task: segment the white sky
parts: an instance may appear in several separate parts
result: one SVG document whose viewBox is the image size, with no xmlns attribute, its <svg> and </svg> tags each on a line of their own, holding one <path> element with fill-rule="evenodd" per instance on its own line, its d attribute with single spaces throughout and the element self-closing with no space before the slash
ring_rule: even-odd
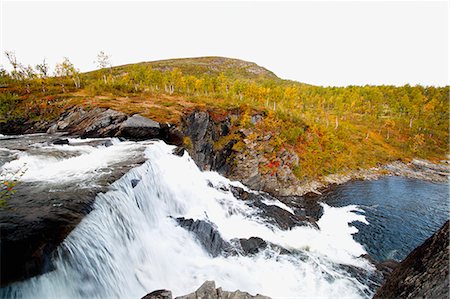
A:
<svg viewBox="0 0 450 299">
<path fill-rule="evenodd" d="M 279 77 L 317 85 L 413 84 L 434 85 L 449 85 L 449 5 L 447 1 L 399 2 L 364 1 L 356 2 L 195 2 L 85 2 L 23 2 L 1 1 L 1 51 L 10 50 L 15 51 L 18 59 L 25 64 L 37 64 L 45 57 L 51 66 L 66 56 L 82 71 L 95 69 L 94 61 L 98 52 L 102 50 L 110 54 L 114 65 L 171 58 L 206 56 L 223 56 L 252 61 L 275 72 Z M 0 62 L 5 68 L 9 67 L 3 54 Z"/>
</svg>

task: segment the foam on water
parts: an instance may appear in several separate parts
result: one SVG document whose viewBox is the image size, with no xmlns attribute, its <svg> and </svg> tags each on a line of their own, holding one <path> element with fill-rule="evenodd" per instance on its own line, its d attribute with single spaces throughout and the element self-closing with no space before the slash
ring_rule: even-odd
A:
<svg viewBox="0 0 450 299">
<path fill-rule="evenodd" d="M 102 145 L 98 146 L 86 145 L 71 146 L 67 145 L 57 145 L 33 144 L 30 146 L 39 149 L 39 153 L 29 153 L 25 151 L 16 151 L 17 159 L 3 165 L 0 178 L 13 174 L 20 173 L 20 181 L 27 181 L 63 182 L 88 180 L 97 176 L 102 172 L 108 172 L 108 166 L 118 162 L 125 161 L 142 151 L 143 144 L 132 142 L 120 142 L 114 139 L 110 142 L 115 146 L 108 146 Z M 63 159 L 57 155 L 52 156 L 52 151 L 69 154 L 71 157 Z M 79 143 L 78 140 L 72 143 Z"/>
<path fill-rule="evenodd" d="M 93 210 L 66 239 L 60 247 L 54 259 L 56 270 L 46 274 L 13 285 L 0 291 L 2 297 L 23 298 L 139 298 L 151 291 L 164 288 L 172 290 L 175 296 L 190 293 L 206 280 L 213 280 L 226 290 L 243 290 L 254 294 L 259 293 L 274 297 L 289 297 L 354 298 L 369 297 L 372 293 L 365 284 L 358 281 L 339 266 L 343 264 L 359 267 L 364 271 L 373 271 L 372 266 L 365 260 L 358 257 L 365 252 L 362 246 L 353 240 L 352 235 L 357 230 L 347 224 L 353 221 L 365 221 L 364 216 L 355 213 L 356 207 L 333 208 L 323 204 L 324 214 L 318 223 L 320 230 L 310 227 L 297 227 L 291 230 L 283 231 L 259 218 L 256 209 L 235 198 L 231 192 L 213 186 L 244 185 L 230 181 L 214 172 L 201 172 L 186 153 L 181 157 L 171 154 L 173 147 L 157 141 L 146 148 L 147 162 L 129 172 L 111 186 L 111 191 L 97 196 Z M 206 220 L 213 222 L 224 239 L 258 237 L 291 250 L 292 255 L 280 254 L 278 249 L 269 247 L 255 256 L 221 256 L 213 258 L 204 250 L 193 234 L 180 227 L 172 217 L 181 217 Z M 108 148 L 100 149 L 101 155 L 94 151 L 78 156 L 77 162 L 66 163 L 63 168 L 53 161 L 45 169 L 45 176 L 49 181 L 61 175 L 61 171 L 79 172 L 87 177 L 93 165 L 79 165 L 86 161 L 113 159 L 126 158 L 118 144 L 109 152 Z M 134 189 L 129 182 L 133 179 L 140 180 Z M 26 179 L 34 179 L 36 174 L 31 170 Z"/>
</svg>

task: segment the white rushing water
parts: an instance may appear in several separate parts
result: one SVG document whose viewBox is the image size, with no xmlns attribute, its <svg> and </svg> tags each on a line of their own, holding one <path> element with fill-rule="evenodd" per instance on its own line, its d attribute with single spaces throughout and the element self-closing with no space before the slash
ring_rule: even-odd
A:
<svg viewBox="0 0 450 299">
<path fill-rule="evenodd" d="M 225 188 L 214 188 L 231 184 L 246 188 L 238 183 L 230 181 L 214 172 L 201 172 L 186 152 L 182 158 L 172 154 L 173 147 L 161 142 L 155 142 L 147 146 L 145 153 L 148 160 L 142 165 L 133 169 L 113 184 L 109 192 L 98 195 L 92 212 L 73 230 L 60 247 L 54 262 L 56 270 L 13 285 L 1 291 L 4 297 L 15 298 L 140 298 L 149 292 L 158 289 L 170 289 L 175 296 L 187 294 L 195 290 L 206 280 L 215 280 L 218 286 L 231 291 L 238 289 L 254 294 L 258 293 L 279 298 L 363 298 L 371 295 L 368 287 L 347 273 L 340 265 L 354 266 L 366 271 L 373 271 L 372 266 L 364 259 L 358 257 L 366 252 L 351 236 L 357 230 L 348 224 L 356 220 L 365 222 L 364 216 L 355 213 L 356 205 L 337 209 L 323 204 L 324 213 L 318 222 L 320 229 L 304 226 L 285 231 L 265 222 L 258 216 L 256 209 L 237 199 Z M 290 250 L 292 254 L 280 254 L 279 250 L 270 247 L 253 256 L 236 255 L 212 257 L 203 248 L 194 235 L 177 224 L 175 217 L 181 217 L 204 220 L 214 223 L 224 240 L 257 237 Z M 65 172 L 79 176 L 89 176 L 108 159 L 125 158 L 131 144 L 124 143 L 101 149 L 102 153 L 87 149 L 82 155 L 47 165 L 33 164 L 24 178 L 31 181 L 35 177 L 51 179 L 68 177 Z M 290 208 L 279 202 L 264 201 L 293 212 Z M 133 189 L 131 183 L 134 178 L 140 181 Z M 20 159 L 7 167 L 19 167 Z"/>
</svg>

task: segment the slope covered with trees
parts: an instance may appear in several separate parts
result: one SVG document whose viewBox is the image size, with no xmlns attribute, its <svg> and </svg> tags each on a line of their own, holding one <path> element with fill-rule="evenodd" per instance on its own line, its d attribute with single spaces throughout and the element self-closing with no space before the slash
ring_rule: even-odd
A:
<svg viewBox="0 0 450 299">
<path fill-rule="evenodd" d="M 179 123 L 183 114 L 196 109 L 208 110 L 220 117 L 232 111 L 239 111 L 239 118 L 234 121 L 233 126 L 236 131 L 246 128 L 252 130 L 249 138 L 270 144 L 273 150 L 265 153 L 269 161 L 275 160 L 284 148 L 297 152 L 300 160 L 293 173 L 300 179 L 316 178 L 328 174 L 369 167 L 399 159 L 406 161 L 414 157 L 436 160 L 444 159 L 448 152 L 449 112 L 449 87 L 400 86 L 369 86 L 321 87 L 280 79 L 271 72 L 253 63 L 228 58 L 212 57 L 167 60 L 112 67 L 106 54 L 98 55 L 99 70 L 81 74 L 67 58 L 56 66 L 54 75 L 50 76 L 48 65 L 44 62 L 34 67 L 21 65 L 15 58 L 14 53 L 8 52 L 8 58 L 13 68 L 12 72 L 1 71 L 0 78 L 1 93 L 0 118 L 2 122 L 24 119 L 33 120 L 53 118 L 74 105 L 80 105 L 88 109 L 94 107 L 106 107 L 129 113 L 138 113 L 161 122 Z M 256 123 L 250 118 L 257 114 L 263 116 L 261 121 Z M 234 150 L 245 150 L 245 144 L 237 143 Z M 266 140 L 262 140 L 262 136 L 271 136 Z"/>
</svg>

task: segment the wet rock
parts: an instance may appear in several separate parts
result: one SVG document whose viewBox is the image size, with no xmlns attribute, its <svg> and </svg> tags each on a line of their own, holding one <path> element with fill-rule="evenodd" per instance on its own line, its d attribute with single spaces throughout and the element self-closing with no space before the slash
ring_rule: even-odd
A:
<svg viewBox="0 0 450 299">
<path fill-rule="evenodd" d="M 248 192 L 241 188 L 230 185 L 231 191 L 236 198 L 246 201 L 250 206 L 257 207 L 260 211 L 260 215 L 266 219 L 271 223 L 277 225 L 280 229 L 287 230 L 297 226 L 310 225 L 318 229 L 316 221 L 321 217 L 319 216 L 316 218 L 310 215 L 314 215 L 314 211 L 305 210 L 306 205 L 299 202 L 300 197 L 296 197 L 297 202 L 292 202 L 294 197 L 288 198 L 280 197 L 280 202 L 284 203 L 295 211 L 295 215 L 286 210 L 275 205 L 269 205 L 262 202 L 265 200 L 278 201 L 278 198 L 277 198 L 265 193 L 258 193 Z M 321 208 L 320 204 L 316 201 L 310 202 L 311 206 L 311 209 L 316 209 Z"/>
<path fill-rule="evenodd" d="M 375 264 L 377 270 L 381 272 L 383 275 L 385 279 L 390 276 L 391 273 L 398 267 L 399 263 L 397 261 L 390 259 Z"/>
<path fill-rule="evenodd" d="M 373 271 L 358 267 L 350 265 L 339 264 L 335 266 L 338 271 L 346 271 L 350 276 L 358 281 L 362 284 L 368 287 L 368 289 L 362 290 L 367 296 L 371 295 L 374 290 L 382 284 L 384 278 L 380 271 Z"/>
<path fill-rule="evenodd" d="M 276 244 L 271 243 L 264 240 L 258 237 L 251 237 L 248 239 L 243 238 L 237 239 L 232 240 L 233 244 L 237 244 L 239 249 L 237 252 L 231 252 L 231 254 L 235 254 L 252 255 L 257 254 L 265 249 L 270 248 L 279 251 L 280 254 L 290 254 L 290 251 Z"/>
<path fill-rule="evenodd" d="M 449 298 L 449 292 L 449 220 L 441 228 L 421 245 L 412 251 L 396 268 L 381 287 L 377 291 L 373 298 Z"/>
<path fill-rule="evenodd" d="M 138 114 L 135 114 L 127 119 L 122 123 L 121 123 L 119 132 L 115 135 L 128 138 L 134 140 L 143 140 L 148 139 L 155 138 L 159 137 L 160 133 L 160 128 L 161 128 L 159 123 L 152 120 L 144 117 Z"/>
<path fill-rule="evenodd" d="M 181 218 L 176 218 L 176 220 L 180 226 L 194 233 L 197 238 L 204 248 L 209 253 L 214 257 L 218 256 L 223 252 L 229 250 L 230 246 L 227 242 L 223 240 L 216 228 L 210 223 L 203 220 L 199 220 L 187 219 L 180 217 Z"/>
<path fill-rule="evenodd" d="M 104 142 L 104 146 L 107 147 L 113 146 L 113 144 L 111 140 L 107 140 Z"/>
<path fill-rule="evenodd" d="M 307 195 L 303 196 L 280 196 L 276 198 L 294 210 L 295 214 L 301 217 L 305 217 L 313 219 L 314 221 L 318 221 L 323 214 L 323 207 L 321 206 L 317 196 L 311 195 Z"/>
<path fill-rule="evenodd" d="M 234 186 L 230 186 L 231 191 L 234 196 L 238 199 L 247 201 L 248 200 L 261 200 L 261 196 L 252 192 L 248 192 L 246 191 L 242 188 Z"/>
<path fill-rule="evenodd" d="M 52 144 L 59 145 L 67 145 L 69 144 L 69 140 L 67 139 L 59 139 L 59 138 L 54 140 L 53 139 Z"/>
<path fill-rule="evenodd" d="M 268 246 L 267 242 L 262 239 L 258 237 L 252 237 L 248 239 L 242 239 L 244 238 L 239 239 L 239 240 L 241 247 L 245 254 L 255 254 L 264 249 Z"/>
<path fill-rule="evenodd" d="M 368 254 L 364 254 L 359 257 L 368 260 L 371 264 L 375 265 L 375 267 L 382 275 L 384 280 L 386 279 L 399 264 L 400 263 L 396 261 L 391 259 L 388 259 L 378 263 Z"/>
<path fill-rule="evenodd" d="M 267 205 L 260 201 L 254 201 L 253 204 L 255 207 L 259 208 L 260 212 L 260 216 L 264 217 L 268 221 L 274 224 L 283 230 L 287 230 L 291 229 L 296 226 L 314 225 L 315 223 L 311 221 L 306 217 L 293 214 L 286 210 L 275 205 Z"/>
<path fill-rule="evenodd" d="M 131 182 L 132 187 L 135 188 L 140 181 L 139 179 L 132 179 Z"/>
<path fill-rule="evenodd" d="M 142 299 L 172 299 L 172 292 L 168 290 L 164 290 L 164 289 L 162 290 L 157 290 L 150 293 L 141 298 Z"/>
<path fill-rule="evenodd" d="M 178 146 L 182 146 L 184 137 L 181 131 L 176 127 L 172 125 L 168 124 L 160 124 L 161 128 L 159 136 L 159 138 L 165 141 L 166 143 Z"/>
<path fill-rule="evenodd" d="M 22 183 L 12 198 L 8 200 L 8 208 L 0 211 L 1 246 L 1 285 L 4 286 L 11 282 L 28 278 L 52 270 L 53 266 L 51 260 L 52 253 L 68 234 L 81 220 L 84 216 L 90 212 L 97 192 L 104 191 L 100 189 L 83 189 L 75 191 L 72 186 L 64 186 L 63 190 L 50 192 L 50 186 L 40 186 L 34 183 Z"/>
<path fill-rule="evenodd" d="M 206 281 L 201 285 L 199 289 L 192 293 L 184 296 L 176 297 L 176 299 L 269 299 L 271 298 L 258 294 L 254 296 L 246 292 L 239 291 L 239 290 L 232 292 L 224 291 L 220 288 L 216 288 L 215 281 Z"/>
<path fill-rule="evenodd" d="M 186 149 L 180 146 L 179 146 L 177 147 L 173 150 L 173 154 L 181 157 L 182 156 L 184 155 L 185 150 Z"/>
</svg>

